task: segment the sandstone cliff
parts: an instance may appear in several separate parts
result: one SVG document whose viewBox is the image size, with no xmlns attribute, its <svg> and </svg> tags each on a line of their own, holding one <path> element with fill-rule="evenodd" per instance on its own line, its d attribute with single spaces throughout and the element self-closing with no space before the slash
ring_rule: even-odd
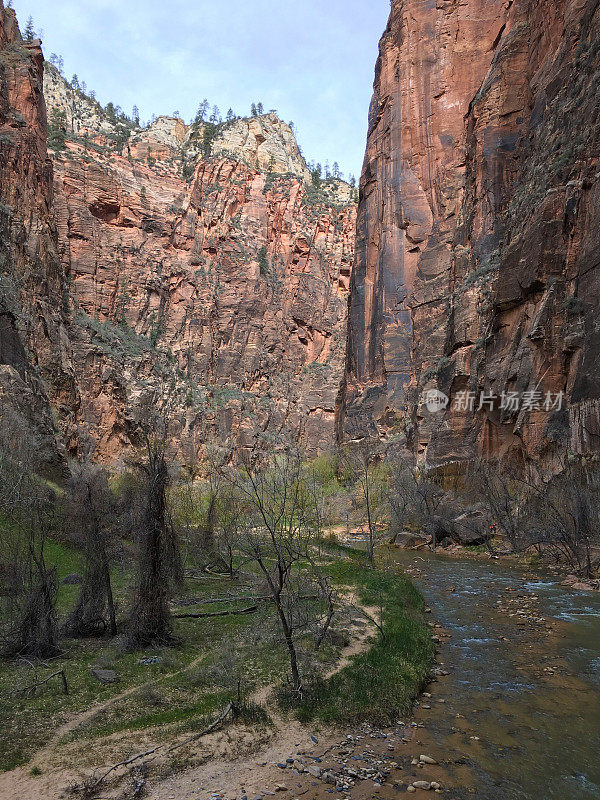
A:
<svg viewBox="0 0 600 800">
<path fill-rule="evenodd" d="M 361 186 L 355 268 L 352 275 L 347 366 L 338 407 L 338 436 L 361 436 L 369 429 L 383 435 L 404 432 L 415 451 L 432 465 L 470 458 L 479 453 L 556 464 L 565 453 L 597 451 L 600 433 L 597 324 L 600 205 L 599 139 L 600 5 L 596 0 L 481 0 L 393 1 L 389 23 L 380 44 Z M 451 398 L 447 410 L 433 415 L 423 405 L 426 390 L 439 389 Z M 536 399 L 531 408 L 500 408 L 502 392 Z M 568 411 L 544 406 L 547 393 L 565 393 Z M 475 394 L 474 408 L 458 408 L 456 400 L 466 392 Z M 478 410 L 481 392 L 498 399 Z"/>
<path fill-rule="evenodd" d="M 3 437 L 12 448 L 21 439 L 31 456 L 33 465 L 52 478 L 60 478 L 65 468 L 64 447 L 59 442 L 50 403 L 57 417 L 73 414 L 78 402 L 70 356 L 68 337 L 62 314 L 65 284 L 57 249 L 57 237 L 52 215 L 52 167 L 46 153 L 46 120 L 42 89 L 43 59 L 39 41 L 23 42 L 13 12 L 0 2 L 0 412 Z"/>
<path fill-rule="evenodd" d="M 112 461 L 121 457 L 135 438 L 138 423 L 148 402 L 171 400 L 171 436 L 183 457 L 192 461 L 204 442 L 215 435 L 233 440 L 239 448 L 249 446 L 259 432 L 276 433 L 286 427 L 313 454 L 333 443 L 335 394 L 343 371 L 348 288 L 353 252 L 356 206 L 347 185 L 337 180 L 318 191 L 306 183 L 310 176 L 291 129 L 272 113 L 208 128 L 204 123 L 188 126 L 179 118 L 160 117 L 145 129 L 103 110 L 95 101 L 69 86 L 52 66 L 47 65 L 44 90 L 52 127 L 54 174 L 54 212 L 58 228 L 60 257 L 69 281 L 69 329 L 73 347 L 73 363 L 82 398 L 71 419 L 79 434 L 73 449 L 94 452 L 96 458 Z"/>
</svg>

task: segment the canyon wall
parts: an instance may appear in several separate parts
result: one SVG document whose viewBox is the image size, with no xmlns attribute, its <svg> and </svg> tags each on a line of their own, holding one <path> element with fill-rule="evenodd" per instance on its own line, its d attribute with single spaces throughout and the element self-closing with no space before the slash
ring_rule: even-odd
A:
<svg viewBox="0 0 600 800">
<path fill-rule="evenodd" d="M 45 88 L 54 171 L 54 212 L 58 230 L 60 259 L 68 280 L 69 328 L 76 382 L 82 398 L 69 421 L 78 434 L 68 442 L 72 452 L 89 452 L 103 461 L 114 462 L 127 453 L 150 406 L 169 406 L 171 440 L 184 460 L 193 462 L 208 440 L 228 440 L 239 449 L 251 447 L 257 436 L 288 430 L 310 456 L 334 444 L 334 402 L 343 371 L 349 278 L 353 257 L 356 206 L 350 186 L 337 179 L 315 189 L 291 128 L 271 113 L 212 126 L 200 122 L 190 127 L 177 117 L 160 117 L 145 129 L 117 114 L 109 114 L 92 99 L 68 84 L 53 66 L 46 65 Z"/>
<path fill-rule="evenodd" d="M 469 459 L 478 454 L 539 461 L 555 468 L 567 452 L 586 453 L 598 450 L 600 423 L 599 332 L 598 328 L 600 207 L 599 137 L 600 5 L 597 0 L 393 0 L 389 22 L 380 44 L 361 185 L 355 267 L 352 274 L 347 363 L 337 410 L 338 437 L 350 438 L 373 434 L 404 437 L 419 457 L 434 465 Z M 447 408 L 431 414 L 424 403 L 433 389 L 449 397 Z"/>
<path fill-rule="evenodd" d="M 23 42 L 13 12 L 0 2 L 0 398 L 1 436 L 9 448 L 21 447 L 29 454 L 33 466 L 51 478 L 60 480 L 66 470 L 65 451 L 54 419 L 70 414 L 77 409 L 78 399 L 67 331 L 62 312 L 66 282 L 58 254 L 56 230 L 52 213 L 52 166 L 46 154 L 46 119 L 42 88 L 43 59 L 39 41 Z"/>
</svg>

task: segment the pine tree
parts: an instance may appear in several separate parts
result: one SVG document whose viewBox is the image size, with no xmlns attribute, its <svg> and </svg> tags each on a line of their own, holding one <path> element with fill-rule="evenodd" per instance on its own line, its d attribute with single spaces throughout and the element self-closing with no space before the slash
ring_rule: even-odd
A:
<svg viewBox="0 0 600 800">
<path fill-rule="evenodd" d="M 197 110 L 196 115 L 194 121 L 197 124 L 204 121 L 209 107 L 209 101 L 205 98 L 200 104 Z"/>
<path fill-rule="evenodd" d="M 25 41 L 31 42 L 35 37 L 35 32 L 33 20 L 32 16 L 29 16 L 26 23 L 26 27 L 24 33 L 24 37 Z"/>
<path fill-rule="evenodd" d="M 220 124 L 221 120 L 220 112 L 217 105 L 213 105 L 211 116 L 209 122 L 214 125 Z"/>
<path fill-rule="evenodd" d="M 227 112 L 226 119 L 227 122 L 231 122 L 235 120 L 235 115 L 232 109 L 230 107 Z"/>
<path fill-rule="evenodd" d="M 263 245 L 259 250 L 257 259 L 259 267 L 259 271 L 260 275 L 265 276 L 269 274 L 269 263 L 267 255 L 267 248 Z"/>
<path fill-rule="evenodd" d="M 329 168 L 329 163 L 330 162 L 326 161 L 324 171 L 326 181 L 327 180 L 331 177 L 330 166 Z"/>
<path fill-rule="evenodd" d="M 342 178 L 342 174 L 340 171 L 339 164 L 336 162 L 334 162 L 332 168 L 332 174 L 333 178 L 338 179 Z"/>
<path fill-rule="evenodd" d="M 58 57 L 57 66 L 58 70 L 61 75 L 63 74 L 64 65 L 64 61 L 63 57 L 59 55 Z"/>
<path fill-rule="evenodd" d="M 257 115 L 257 107 L 255 103 L 252 103 L 251 108 L 251 115 L 252 117 L 256 117 Z"/>
<path fill-rule="evenodd" d="M 132 119 L 135 124 L 139 126 L 140 122 L 140 119 L 139 110 L 137 106 L 138 105 L 134 105 L 132 111 Z"/>
<path fill-rule="evenodd" d="M 264 112 L 264 108 L 262 102 L 259 102 L 256 107 L 257 111 L 257 115 L 262 115 Z"/>
<path fill-rule="evenodd" d="M 47 134 L 48 146 L 56 152 L 64 149 L 66 141 L 66 112 L 55 107 L 50 112 L 48 121 Z"/>
<path fill-rule="evenodd" d="M 317 163 L 311 170 L 311 175 L 312 183 L 315 188 L 320 188 L 321 184 L 322 171 L 322 167 L 320 163 Z"/>
<path fill-rule="evenodd" d="M 80 87 L 78 78 L 77 74 L 73 74 L 70 84 L 73 90 L 79 90 Z"/>
</svg>

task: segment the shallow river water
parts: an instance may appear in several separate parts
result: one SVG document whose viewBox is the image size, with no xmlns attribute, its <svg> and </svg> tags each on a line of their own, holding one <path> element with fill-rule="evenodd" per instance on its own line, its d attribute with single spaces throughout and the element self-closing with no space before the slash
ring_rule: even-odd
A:
<svg viewBox="0 0 600 800">
<path fill-rule="evenodd" d="M 600 797 L 600 595 L 573 591 L 545 577 L 532 577 L 497 562 L 400 552 L 396 557 L 407 569 L 431 606 L 436 622 L 442 626 L 439 656 L 450 673 L 436 685 L 430 705 L 424 699 L 418 712 L 430 737 L 454 766 L 453 796 L 498 800 L 589 800 Z"/>
</svg>

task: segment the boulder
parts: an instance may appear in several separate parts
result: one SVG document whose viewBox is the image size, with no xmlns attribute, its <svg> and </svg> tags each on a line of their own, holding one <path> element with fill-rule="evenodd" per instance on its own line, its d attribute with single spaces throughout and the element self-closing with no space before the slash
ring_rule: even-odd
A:
<svg viewBox="0 0 600 800">
<path fill-rule="evenodd" d="M 431 537 L 420 533 L 409 531 L 402 531 L 402 532 L 395 534 L 391 541 L 397 547 L 404 549 L 418 549 L 426 546 L 431 542 Z"/>
<path fill-rule="evenodd" d="M 487 517 L 480 509 L 469 509 L 454 519 L 452 526 L 452 537 L 455 541 L 464 546 L 485 544 L 490 536 Z"/>
<path fill-rule="evenodd" d="M 89 674 L 93 677 L 102 683 L 107 684 L 113 684 L 119 682 L 119 678 L 115 671 L 107 669 L 91 668 Z"/>
</svg>

